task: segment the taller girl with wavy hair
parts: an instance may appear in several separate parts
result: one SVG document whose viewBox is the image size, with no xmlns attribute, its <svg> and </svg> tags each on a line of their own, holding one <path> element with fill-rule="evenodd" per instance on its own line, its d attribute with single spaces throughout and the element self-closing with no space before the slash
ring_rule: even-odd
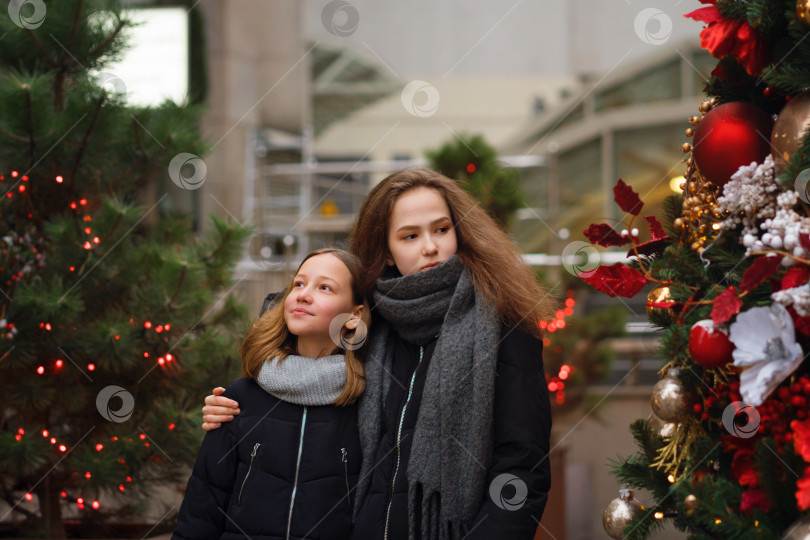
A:
<svg viewBox="0 0 810 540">
<path fill-rule="evenodd" d="M 550 485 L 549 444 L 551 424 L 550 407 L 542 361 L 542 342 L 538 323 L 549 311 L 549 299 L 505 233 L 456 182 L 434 171 L 422 169 L 397 172 L 373 188 L 361 208 L 351 236 L 351 250 L 363 263 L 363 291 L 369 296 L 374 323 L 366 361 L 366 389 L 357 406 L 363 461 L 358 483 L 353 540 L 532 539 L 544 509 Z M 219 422 L 227 401 L 209 395 L 205 422 Z"/>
</svg>

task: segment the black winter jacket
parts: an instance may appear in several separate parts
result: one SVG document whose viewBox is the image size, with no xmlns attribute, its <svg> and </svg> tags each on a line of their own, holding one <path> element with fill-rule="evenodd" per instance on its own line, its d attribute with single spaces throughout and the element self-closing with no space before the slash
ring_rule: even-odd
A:
<svg viewBox="0 0 810 540">
<path fill-rule="evenodd" d="M 512 474 L 526 484 L 528 493 L 524 501 L 513 499 L 516 493 L 514 485 L 504 485 L 502 490 L 493 497 L 490 493 L 481 494 L 481 506 L 468 535 L 458 534 L 468 540 L 489 540 L 494 539 L 531 540 L 543 513 L 550 487 L 549 441 L 551 426 L 550 404 L 542 361 L 542 341 L 520 330 L 502 326 L 495 384 L 493 431 L 494 442 L 492 459 L 488 474 L 488 487 L 501 474 Z M 407 466 L 411 453 L 411 438 L 416 424 L 428 366 L 432 360 L 436 340 L 426 345 L 419 363 L 419 347 L 396 336 L 394 343 L 393 379 L 385 401 L 383 419 L 383 439 L 378 451 L 368 493 L 363 501 L 351 540 L 384 540 L 386 518 L 389 522 L 387 540 L 408 540 Z M 397 441 L 400 420 L 402 422 L 398 460 Z"/>
<path fill-rule="evenodd" d="M 187 487 L 173 539 L 239 539 L 247 537 L 257 540 L 291 540 L 296 539 L 347 540 L 351 529 L 351 511 L 361 460 L 356 407 L 319 406 L 306 407 L 282 401 L 267 393 L 253 379 L 241 378 L 230 385 L 224 395 L 239 402 L 241 412 L 235 419 L 206 434 Z"/>
</svg>

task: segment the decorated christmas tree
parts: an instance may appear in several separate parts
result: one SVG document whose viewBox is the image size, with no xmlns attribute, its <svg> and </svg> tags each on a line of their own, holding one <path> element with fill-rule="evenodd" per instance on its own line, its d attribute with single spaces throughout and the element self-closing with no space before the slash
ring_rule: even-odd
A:
<svg viewBox="0 0 810 540">
<path fill-rule="evenodd" d="M 604 512 L 605 530 L 615 538 L 645 538 L 668 520 L 691 538 L 810 539 L 810 362 L 805 360 L 810 348 L 810 147 L 810 39 L 810 3 L 781 0 L 701 0 L 708 5 L 686 16 L 706 24 L 701 33 L 702 46 L 720 60 L 706 88 L 707 100 L 695 106 L 700 113 L 688 119 L 683 147 L 687 169 L 682 194 L 667 199 L 663 217 L 644 216 L 643 201 L 620 179 L 614 190 L 616 202 L 629 218 L 622 231 L 605 224 L 593 224 L 584 233 L 594 245 L 628 247 L 629 264 L 603 265 L 580 276 L 599 290 L 614 296 L 635 296 L 648 282 L 654 286 L 647 303 L 651 321 L 661 328 L 662 379 L 653 388 L 651 417 L 635 421 L 630 428 L 640 451 L 615 463 L 614 474 L 625 488 Z M 639 215 L 648 222 L 650 238 L 637 233 Z M 638 501 L 630 489 L 645 490 Z"/>
<path fill-rule="evenodd" d="M 203 238 L 193 230 L 191 218 L 172 212 L 170 195 L 200 187 L 204 174 L 199 128 L 200 108 L 167 103 L 157 108 L 128 107 L 121 83 L 102 71 L 106 62 L 117 58 L 124 46 L 128 26 L 113 1 L 81 2 L 58 0 L 49 2 L 9 3 L 9 17 L 0 17 L 0 231 L 0 395 L 3 401 L 0 425 L 0 517 L 5 529 L 54 538 L 65 537 L 67 517 L 78 522 L 83 535 L 105 534 L 101 524 L 110 520 L 143 519 L 146 499 L 156 483 L 183 481 L 184 466 L 193 462 L 199 441 L 199 400 L 215 381 L 229 380 L 239 369 L 235 350 L 245 324 L 243 309 L 226 295 L 246 230 L 214 219 Z M 143 193 L 151 185 L 154 199 Z"/>
</svg>

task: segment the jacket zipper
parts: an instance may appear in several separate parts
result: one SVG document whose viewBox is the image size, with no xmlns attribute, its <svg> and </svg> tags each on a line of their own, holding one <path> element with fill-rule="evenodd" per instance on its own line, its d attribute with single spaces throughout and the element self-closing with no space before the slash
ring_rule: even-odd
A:
<svg viewBox="0 0 810 540">
<path fill-rule="evenodd" d="M 243 481 L 240 490 L 238 500 L 238 504 L 241 504 L 242 493 L 245 486 L 247 480 L 250 474 L 252 469 L 253 461 L 257 453 L 261 443 L 255 443 L 253 450 L 250 457 L 250 461 L 249 468 Z"/>
<path fill-rule="evenodd" d="M 289 540 L 290 536 L 293 509 L 297 488 L 298 479 L 303 447 L 303 440 L 307 414 L 307 407 L 305 406 L 303 411 L 301 428 L 300 432 L 299 443 L 294 483 L 288 515 L 288 521 L 286 539 Z"/>
<path fill-rule="evenodd" d="M 344 475 L 346 484 L 347 492 L 347 507 L 350 514 L 351 514 L 351 492 L 349 483 L 348 466 L 348 453 L 346 448 L 341 448 L 341 460 L 343 464 L 344 468 Z"/>
<path fill-rule="evenodd" d="M 397 459 L 392 480 L 391 492 L 386 513 L 386 518 L 384 532 L 384 539 L 387 540 L 388 538 L 390 515 L 398 470 L 400 466 L 401 454 L 401 432 L 407 407 L 411 398 L 416 374 L 423 358 L 424 347 L 420 347 L 419 352 L 419 360 L 416 367 L 413 371 L 406 400 L 401 411 L 396 440 Z"/>
</svg>

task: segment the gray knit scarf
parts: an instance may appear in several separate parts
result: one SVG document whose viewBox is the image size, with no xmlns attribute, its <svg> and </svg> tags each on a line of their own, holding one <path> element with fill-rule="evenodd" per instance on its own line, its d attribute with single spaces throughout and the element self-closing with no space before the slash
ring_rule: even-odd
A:
<svg viewBox="0 0 810 540">
<path fill-rule="evenodd" d="M 439 336 L 429 367 L 414 433 L 408 471 L 408 507 L 410 538 L 414 540 L 416 529 L 421 530 L 421 540 L 451 540 L 451 530 L 459 538 L 468 531 L 486 492 L 486 475 L 490 464 L 493 445 L 492 424 L 495 374 L 500 333 L 500 319 L 474 290 L 467 271 L 457 257 L 453 256 L 439 266 L 413 275 L 380 278 L 374 294 L 375 309 L 386 321 L 374 321 L 366 364 L 366 389 L 359 402 L 359 429 L 364 458 L 358 488 L 358 502 L 366 495 L 382 434 L 382 414 L 385 397 L 390 387 L 393 356 L 393 330 L 409 342 L 422 345 Z"/>
<path fill-rule="evenodd" d="M 280 362 L 275 358 L 265 360 L 256 378 L 257 383 L 266 391 L 281 400 L 299 405 L 312 406 L 330 405 L 340 396 L 347 382 L 347 369 L 344 355 L 338 354 L 315 358 L 290 355 Z"/>
</svg>

